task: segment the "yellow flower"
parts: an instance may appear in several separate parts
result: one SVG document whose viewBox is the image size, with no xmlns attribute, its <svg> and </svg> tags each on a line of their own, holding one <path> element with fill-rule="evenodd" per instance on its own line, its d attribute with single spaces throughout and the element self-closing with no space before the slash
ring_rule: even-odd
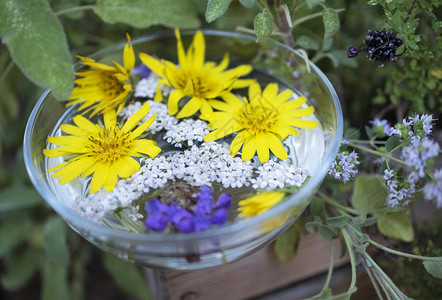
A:
<svg viewBox="0 0 442 300">
<path fill-rule="evenodd" d="M 75 80 L 76 86 L 68 100 L 73 100 L 69 102 L 68 106 L 81 103 L 79 110 L 85 113 L 92 111 L 91 116 L 117 108 L 117 114 L 121 111 L 129 94 L 133 91 L 130 81 L 130 75 L 135 63 L 135 56 L 133 48 L 130 42 L 130 36 L 127 34 L 128 43 L 124 47 L 123 61 L 124 67 L 116 62 L 113 62 L 115 66 L 111 66 L 106 64 L 97 62 L 89 58 L 78 56 L 83 62 L 81 63 L 88 66 L 93 69 L 75 73 L 82 78 Z"/>
<path fill-rule="evenodd" d="M 66 184 L 79 176 L 84 177 L 93 174 L 89 192 L 94 193 L 104 186 L 106 191 L 111 191 L 117 183 L 118 177 L 127 178 L 140 169 L 140 163 L 132 157 L 141 157 L 140 153 L 145 154 L 153 158 L 161 151 L 155 141 L 138 138 L 153 122 L 157 115 L 153 116 L 135 129 L 135 127 L 149 111 L 149 104 L 145 103 L 142 107 L 125 122 L 123 126 L 117 123 L 115 110 L 108 110 L 103 114 L 104 126 L 97 125 L 79 114 L 72 119 L 75 125 L 65 124 L 60 126 L 61 130 L 69 135 L 63 136 L 49 137 L 48 141 L 53 144 L 63 146 L 44 150 L 44 154 L 49 157 L 57 157 L 69 155 L 74 155 L 74 157 L 51 169 L 47 172 L 58 170 L 52 177 L 61 177 L 59 183 Z"/>
<path fill-rule="evenodd" d="M 214 130 L 204 137 L 204 141 L 211 141 L 219 139 L 236 132 L 240 132 L 234 138 L 231 144 L 230 151 L 232 156 L 236 155 L 242 146 L 242 161 L 250 160 L 257 152 L 260 162 L 266 162 L 269 158 L 269 149 L 276 156 L 282 160 L 287 158 L 288 156 L 282 142 L 287 136 L 300 133 L 293 127 L 302 128 L 315 128 L 319 125 L 317 121 L 299 119 L 304 117 L 312 115 L 314 111 L 313 107 L 300 108 L 306 101 L 305 97 L 300 97 L 296 99 L 289 99 L 293 96 L 293 91 L 287 89 L 278 94 L 278 85 L 273 83 L 267 85 L 263 91 L 258 83 L 255 82 L 249 86 L 248 100 L 245 96 L 243 99 L 231 94 L 227 94 L 222 97 L 224 101 L 213 100 L 209 102 L 211 106 L 217 110 L 213 115 L 210 126 Z"/>
<path fill-rule="evenodd" d="M 188 97 L 189 101 L 184 105 L 176 117 L 181 118 L 189 117 L 199 111 L 201 112 L 201 118 L 208 119 L 213 112 L 212 108 L 207 100 L 216 98 L 229 93 L 234 88 L 240 88 L 248 86 L 253 80 L 237 79 L 251 72 L 253 68 L 249 65 L 242 65 L 232 69 L 226 70 L 229 64 L 229 57 L 227 53 L 218 66 L 215 62 L 205 62 L 205 42 L 204 37 L 201 31 L 197 31 L 189 48 L 186 53 L 184 49 L 179 30 L 175 30 L 175 34 L 177 39 L 177 47 L 179 66 L 169 61 L 163 60 L 160 61 L 147 54 L 143 53 L 139 55 L 142 62 L 163 79 L 159 81 L 154 101 L 162 101 L 162 95 L 160 89 L 161 85 L 165 84 L 174 88 L 168 99 L 168 113 L 173 116 L 179 111 L 178 104 L 181 99 Z"/>
<path fill-rule="evenodd" d="M 285 194 L 282 192 L 263 192 L 250 198 L 239 201 L 239 208 L 238 206 L 239 217 L 244 217 L 247 219 L 257 216 L 264 213 L 277 204 L 281 201 Z"/>
</svg>

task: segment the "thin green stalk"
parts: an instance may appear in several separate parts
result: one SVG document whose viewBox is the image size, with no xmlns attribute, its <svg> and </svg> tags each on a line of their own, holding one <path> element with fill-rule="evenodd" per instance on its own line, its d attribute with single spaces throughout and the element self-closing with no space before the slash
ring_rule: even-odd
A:
<svg viewBox="0 0 442 300">
<path fill-rule="evenodd" d="M 82 6 L 78 6 L 65 9 L 55 12 L 56 17 L 57 16 L 61 16 L 61 15 L 73 12 L 80 11 L 91 10 L 96 6 L 94 5 L 84 5 Z"/>
<path fill-rule="evenodd" d="M 397 255 L 414 259 L 425 260 L 429 260 L 442 261 L 442 257 L 427 257 L 416 255 L 411 254 L 398 251 L 384 246 L 370 239 L 369 238 L 368 242 L 377 247 L 383 250 L 391 253 Z"/>
<path fill-rule="evenodd" d="M 386 143 L 386 141 L 379 141 L 365 140 L 351 139 L 353 140 L 348 140 L 353 143 L 366 144 L 376 144 L 385 145 Z"/>
<path fill-rule="evenodd" d="M 292 20 L 292 28 L 293 28 L 302 23 L 309 20 L 317 17 L 321 17 L 322 16 L 322 12 L 317 12 L 319 13 L 316 13 L 300 18 L 296 20 Z M 335 9 L 335 10 L 337 13 L 345 11 L 344 7 L 339 9 Z"/>
<path fill-rule="evenodd" d="M 344 206 L 338 203 L 321 192 L 318 192 L 318 195 L 322 198 L 323 198 L 325 202 L 335 207 L 352 214 L 356 214 L 357 216 L 358 212 L 356 210 L 349 207 Z"/>
<path fill-rule="evenodd" d="M 8 64 L 6 68 L 2 73 L 0 77 L 0 86 L 1 84 L 6 77 L 7 75 L 12 69 L 14 65 L 15 64 L 13 60 L 11 60 Z"/>
<path fill-rule="evenodd" d="M 374 269 L 375 271 L 379 273 L 380 277 L 383 279 L 379 281 L 387 285 L 388 290 L 390 290 L 395 297 L 395 299 L 407 299 L 407 298 L 398 288 L 390 278 L 376 263 L 367 253 L 363 253 L 363 254 L 366 259 Z M 386 292 L 387 296 L 389 295 Z"/>
<path fill-rule="evenodd" d="M 343 228 L 342 227 L 341 231 L 343 235 L 348 251 L 350 259 L 352 275 L 350 286 L 348 290 L 350 291 L 351 290 L 355 287 L 356 283 L 356 265 L 355 256 L 352 247 L 352 242 L 350 237 L 347 231 Z"/>
<path fill-rule="evenodd" d="M 329 242 L 330 253 L 329 262 L 329 266 L 327 275 L 326 280 L 322 289 L 320 293 L 321 295 L 328 287 L 329 286 L 333 271 L 334 250 L 333 244 L 333 240 L 331 238 Z"/>
<path fill-rule="evenodd" d="M 373 277 L 372 271 L 367 265 L 365 261 L 364 260 L 363 264 L 366 271 L 371 281 L 377 295 L 379 299 L 379 300 L 383 300 L 383 297 L 381 292 L 379 288 L 379 284 L 374 276 Z"/>
<path fill-rule="evenodd" d="M 407 164 L 402 160 L 396 158 L 381 152 L 356 144 L 349 142 L 348 145 L 350 145 L 350 146 L 372 154 L 380 156 L 402 164 L 405 165 Z"/>
</svg>

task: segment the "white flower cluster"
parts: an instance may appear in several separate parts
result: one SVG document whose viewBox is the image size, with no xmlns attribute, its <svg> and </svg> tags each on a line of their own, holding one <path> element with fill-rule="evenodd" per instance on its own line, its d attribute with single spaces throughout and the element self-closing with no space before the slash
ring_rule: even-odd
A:
<svg viewBox="0 0 442 300">
<path fill-rule="evenodd" d="M 135 88 L 135 92 L 134 95 L 135 97 L 148 98 L 153 99 L 156 93 L 156 91 L 157 85 L 161 78 L 157 75 L 155 73 L 151 72 L 149 76 L 146 78 L 141 79 L 137 84 Z M 160 89 L 164 97 L 172 92 L 170 87 L 166 85 L 162 85 Z"/>
<path fill-rule="evenodd" d="M 150 108 L 148 114 L 141 120 L 140 124 L 145 121 L 149 118 L 156 114 L 158 115 L 148 130 L 153 134 L 154 134 L 164 129 L 169 130 L 179 121 L 175 117 L 171 116 L 167 113 L 167 106 L 164 104 L 159 102 L 155 102 L 151 100 L 146 101 L 150 104 Z M 142 106 L 143 102 L 138 101 L 128 105 L 121 111 L 120 116 L 128 118 L 138 111 Z"/>
<path fill-rule="evenodd" d="M 263 189 L 270 190 L 278 188 L 282 188 L 285 186 L 295 186 L 300 187 L 309 175 L 308 171 L 290 163 L 288 160 L 286 160 L 279 162 L 272 160 L 270 160 L 258 167 L 256 173 L 259 175 L 255 178 L 251 179 L 252 187 L 256 189 Z"/>
<path fill-rule="evenodd" d="M 107 213 L 113 211 L 119 207 L 130 207 L 133 201 L 140 198 L 143 194 L 142 190 L 137 189 L 137 185 L 132 178 L 119 180 L 115 188 L 111 192 L 107 192 L 103 189 L 96 193 L 90 193 L 85 197 L 76 197 L 71 208 L 78 213 L 96 222 L 100 222 Z"/>
<path fill-rule="evenodd" d="M 195 141 L 202 142 L 204 138 L 209 132 L 209 128 L 206 122 L 201 120 L 185 119 L 178 123 L 171 125 L 163 138 L 170 144 L 180 148 L 182 147 L 184 143 L 189 147 L 193 146 Z"/>
</svg>

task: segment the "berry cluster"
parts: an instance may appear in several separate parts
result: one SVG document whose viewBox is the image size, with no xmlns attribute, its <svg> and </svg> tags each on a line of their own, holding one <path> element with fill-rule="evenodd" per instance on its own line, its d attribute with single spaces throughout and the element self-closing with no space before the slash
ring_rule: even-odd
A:
<svg viewBox="0 0 442 300">
<path fill-rule="evenodd" d="M 383 62 L 386 61 L 396 61 L 395 51 L 403 42 L 401 39 L 397 38 L 397 33 L 393 33 L 384 29 L 380 31 L 376 30 L 372 31 L 370 29 L 366 38 L 364 41 L 366 47 L 359 50 L 353 47 L 348 48 L 347 56 L 350 58 L 356 57 L 359 53 L 365 51 L 369 54 L 367 56 L 370 60 Z"/>
</svg>

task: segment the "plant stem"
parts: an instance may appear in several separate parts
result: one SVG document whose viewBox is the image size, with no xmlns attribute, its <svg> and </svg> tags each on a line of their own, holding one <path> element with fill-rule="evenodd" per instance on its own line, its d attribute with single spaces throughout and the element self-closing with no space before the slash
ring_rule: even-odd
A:
<svg viewBox="0 0 442 300">
<path fill-rule="evenodd" d="M 386 158 L 404 165 L 406 165 L 406 163 L 402 160 L 396 158 L 381 152 L 362 146 L 359 145 L 351 142 L 349 142 L 348 145 L 350 145 L 350 146 L 372 154 L 380 156 Z"/>
<path fill-rule="evenodd" d="M 368 242 L 373 245 L 383 250 L 391 253 L 397 255 L 414 259 L 425 260 L 429 260 L 442 261 L 442 257 L 427 257 L 416 255 L 406 253 L 395 250 L 384 246 L 370 239 L 369 238 Z"/>
<path fill-rule="evenodd" d="M 363 265 L 371 281 L 377 295 L 380 300 L 383 300 L 383 297 L 381 292 L 379 288 L 379 284 L 374 276 L 373 277 L 372 271 L 368 266 L 366 262 L 367 261 L 363 261 Z"/>
<path fill-rule="evenodd" d="M 326 280 L 322 289 L 320 293 L 321 295 L 328 287 L 332 276 L 333 270 L 333 266 L 334 252 L 333 241 L 331 238 L 329 242 L 330 253 L 329 262 L 329 266 L 327 275 Z"/>
<path fill-rule="evenodd" d="M 296 26 L 304 22 L 317 17 L 321 17 L 322 16 L 322 12 L 317 12 L 319 13 L 316 13 L 300 18 L 296 20 L 292 20 L 292 29 Z M 335 10 L 337 13 L 345 11 L 344 7 L 339 9 L 335 9 Z"/>
<path fill-rule="evenodd" d="M 288 46 L 293 47 L 294 47 L 294 41 L 293 36 L 291 33 L 291 28 L 289 20 L 288 21 L 287 15 L 283 8 L 283 5 L 286 5 L 283 0 L 276 0 L 274 1 L 275 5 L 275 8 L 279 18 L 280 24 L 279 28 L 282 33 L 284 33 L 285 38 L 285 42 Z M 288 17 L 291 19 L 291 18 L 290 14 Z"/>
<path fill-rule="evenodd" d="M 73 12 L 78 11 L 92 10 L 96 5 L 84 5 L 82 6 L 78 6 L 65 9 L 55 12 L 56 17 L 57 16 L 61 16 L 61 15 Z"/>
<path fill-rule="evenodd" d="M 379 141 L 363 140 L 348 140 L 353 143 L 366 144 L 376 144 L 385 145 L 386 143 L 386 141 Z"/>
<path fill-rule="evenodd" d="M 345 241 L 348 251 L 350 258 L 351 267 L 352 273 L 352 277 L 349 289 L 348 290 L 348 291 L 352 290 L 355 286 L 356 282 L 356 265 L 355 256 L 352 247 L 352 242 L 350 237 L 347 231 L 343 228 L 342 227 L 341 231 Z"/>
<path fill-rule="evenodd" d="M 358 213 L 356 210 L 349 207 L 344 206 L 338 203 L 332 199 L 330 198 L 322 192 L 318 192 L 318 195 L 322 198 L 323 198 L 325 202 L 333 206 L 349 213 L 357 215 Z"/>
<path fill-rule="evenodd" d="M 2 73 L 0 77 L 0 86 L 1 84 L 6 77 L 7 75 L 12 69 L 14 65 L 15 64 L 13 60 L 11 60 L 8 64 L 4 71 Z"/>
</svg>

